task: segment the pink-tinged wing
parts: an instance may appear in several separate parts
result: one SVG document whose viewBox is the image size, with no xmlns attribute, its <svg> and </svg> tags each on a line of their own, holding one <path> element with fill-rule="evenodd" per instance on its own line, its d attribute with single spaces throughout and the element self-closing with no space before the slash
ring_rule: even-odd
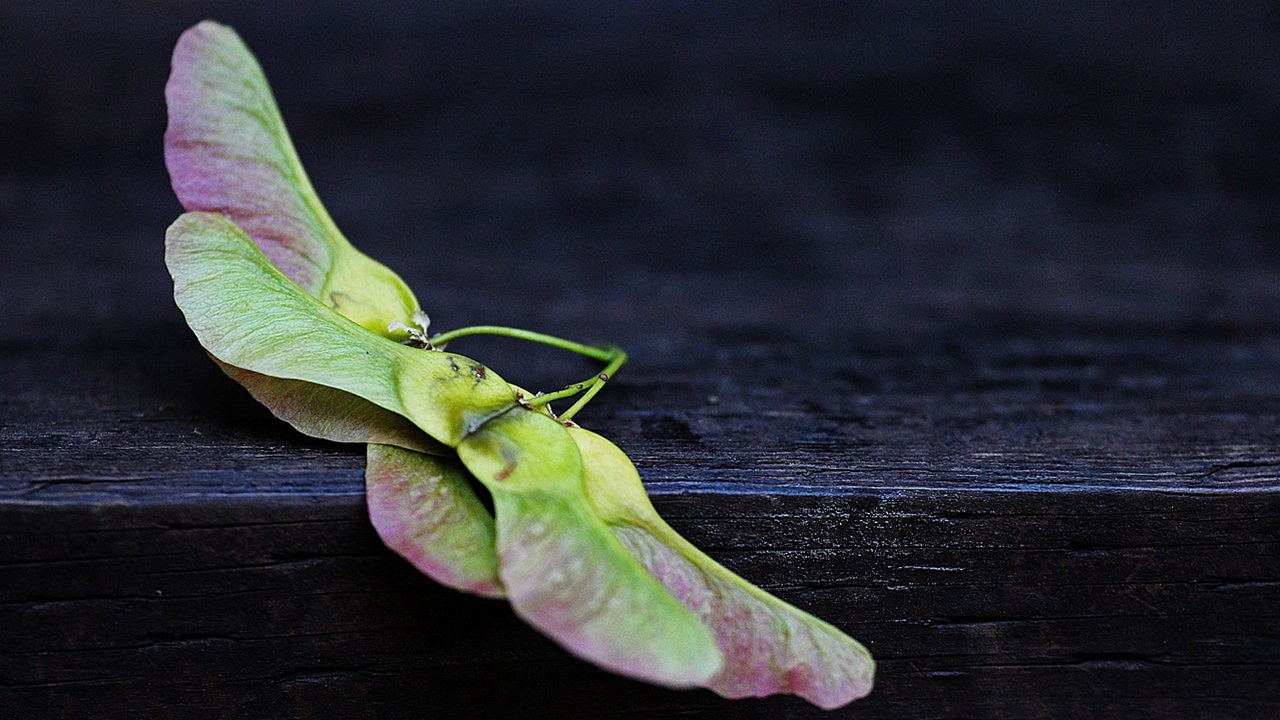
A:
<svg viewBox="0 0 1280 720">
<path fill-rule="evenodd" d="M 305 434 L 333 441 L 367 443 L 366 495 L 370 518 L 384 543 L 429 577 L 451 588 L 495 598 L 503 594 L 498 576 L 493 517 L 478 498 L 453 450 L 426 435 L 409 421 L 350 393 L 305 381 L 278 378 L 230 366 L 215 359 L 220 367 L 281 419 Z"/>
<path fill-rule="evenodd" d="M 499 576 L 493 517 L 481 503 L 470 486 L 468 473 L 456 458 L 429 455 L 388 445 L 369 444 L 367 453 L 366 490 L 370 519 L 384 543 L 429 577 L 449 587 L 489 597 L 501 597 L 504 592 Z"/>
<path fill-rule="evenodd" d="M 738 577 L 682 538 L 656 514 L 644 491 L 640 478 L 628 458 L 608 440 L 578 427 L 569 431 L 581 450 L 588 493 L 594 507 L 631 555 L 712 629 L 725 660 L 722 671 L 703 685 L 727 698 L 756 697 L 780 693 L 796 694 L 825 709 L 840 707 L 871 692 L 875 663 L 863 646 L 833 626 L 790 605 Z"/>
<path fill-rule="evenodd" d="M 208 211 L 227 217 L 246 232 L 276 267 L 309 294 L 370 331 L 400 340 L 421 316 L 415 296 L 394 272 L 355 249 L 338 230 L 315 192 L 296 153 L 261 68 L 234 30 L 207 20 L 183 33 L 175 48 L 170 79 L 165 89 L 170 121 L 165 136 L 165 158 L 175 193 L 187 211 Z"/>
<path fill-rule="evenodd" d="M 274 415 L 306 435 L 336 442 L 378 443 L 436 455 L 455 455 L 451 449 L 427 435 L 404 417 L 384 409 L 356 395 L 333 388 L 309 382 L 275 377 L 232 366 L 213 358 L 223 372 L 247 389 L 254 398 L 269 409 Z"/>
<path fill-rule="evenodd" d="M 294 150 L 261 68 L 233 29 L 206 20 L 183 33 L 173 54 L 172 72 L 165 91 L 170 120 L 165 136 L 165 157 L 174 189 L 185 210 L 217 212 L 231 219 L 249 234 L 275 265 L 312 295 L 319 295 L 334 260 L 330 237 L 338 232 L 316 196 Z"/>
<path fill-rule="evenodd" d="M 726 698 L 759 697 L 781 693 L 797 695 L 825 709 L 838 708 L 871 692 L 875 665 L 862 645 L 828 624 L 750 585 L 699 553 L 691 553 L 644 527 L 619 525 L 612 529 L 621 542 L 660 582 L 710 626 L 726 659 L 724 669 L 705 686 Z"/>
<path fill-rule="evenodd" d="M 577 449 L 559 422 L 537 412 L 517 408 L 491 420 L 458 445 L 459 456 L 473 474 L 492 492 L 495 509 L 500 576 L 514 610 L 525 620 L 571 652 L 610 671 L 670 687 L 689 687 L 704 684 L 720 670 L 721 658 L 709 629 L 632 558 L 589 506 L 582 485 L 582 468 Z"/>
</svg>

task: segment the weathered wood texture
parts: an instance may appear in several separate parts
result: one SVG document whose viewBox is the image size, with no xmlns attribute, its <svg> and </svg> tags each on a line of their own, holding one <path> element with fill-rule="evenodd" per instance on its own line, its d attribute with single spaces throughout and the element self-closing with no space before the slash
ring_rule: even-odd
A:
<svg viewBox="0 0 1280 720">
<path fill-rule="evenodd" d="M 410 280 L 440 328 L 493 321 L 626 345 L 634 360 L 581 417 L 633 455 L 660 509 L 680 531 L 747 577 L 864 639 L 882 663 L 874 695 L 832 716 L 870 718 L 1280 718 L 1280 150 L 1279 17 L 1271 5 L 1239 3 L 1212 17 L 1193 7 L 1077 3 L 1046 10 L 970 3 L 958 14 L 932 3 L 579 7 L 458 5 L 53 2 L 0 7 L 0 473 L 0 716 L 41 718 L 826 717 L 790 697 L 730 703 L 705 692 L 674 693 L 610 676 L 568 656 L 494 603 L 446 591 L 414 573 L 379 544 L 363 512 L 361 451 L 304 439 L 271 419 L 204 357 L 173 307 L 160 253 L 163 228 L 177 215 L 158 152 L 169 49 L 182 28 L 207 15 L 235 24 L 264 62 L 319 190 L 350 237 Z M 480 340 L 457 345 L 524 386 L 552 387 L 589 367 L 538 348 Z"/>
</svg>

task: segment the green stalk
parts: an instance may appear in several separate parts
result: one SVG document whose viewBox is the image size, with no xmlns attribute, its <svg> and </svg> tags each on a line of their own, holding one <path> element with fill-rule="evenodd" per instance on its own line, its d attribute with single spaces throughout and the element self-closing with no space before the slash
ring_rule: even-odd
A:
<svg viewBox="0 0 1280 720">
<path fill-rule="evenodd" d="M 583 395 L 566 411 L 559 416 L 561 420 L 568 421 L 592 399 L 604 386 L 607 382 L 627 360 L 627 354 L 619 348 L 614 348 L 616 354 L 614 358 L 594 380 Z"/>
</svg>

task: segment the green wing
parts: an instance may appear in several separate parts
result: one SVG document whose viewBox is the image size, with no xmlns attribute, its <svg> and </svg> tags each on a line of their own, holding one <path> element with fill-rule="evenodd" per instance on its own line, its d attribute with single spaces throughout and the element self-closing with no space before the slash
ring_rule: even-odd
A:
<svg viewBox="0 0 1280 720">
<path fill-rule="evenodd" d="M 633 557 L 710 627 L 726 660 L 721 672 L 704 685 L 727 698 L 756 697 L 779 693 L 794 693 L 827 710 L 841 706 L 870 693 L 874 672 L 872 657 L 862 645 L 831 625 L 780 600 L 727 570 L 676 533 L 657 513 L 649 501 L 636 470 L 625 454 L 605 438 L 578 427 L 567 430 L 580 448 L 591 505 Z"/>
<path fill-rule="evenodd" d="M 410 348 L 372 333 L 325 306 L 282 274 L 240 228 L 223 216 L 209 213 L 184 213 L 166 233 L 166 261 L 175 284 L 175 300 L 202 345 L 217 359 L 234 367 L 278 378 L 300 380 L 342 390 L 409 419 L 428 435 L 451 447 L 490 417 L 514 405 L 514 392 L 497 374 L 465 356 Z"/>
<path fill-rule="evenodd" d="M 584 491 L 582 462 L 576 446 L 561 423 L 539 412 L 517 407 L 487 423 L 458 446 L 459 458 L 492 493 L 495 508 L 500 576 L 512 606 L 524 619 L 575 654 L 612 671 L 674 688 L 706 684 L 720 669 L 722 658 L 706 625 L 651 576 L 624 548 L 591 508 Z"/>
<path fill-rule="evenodd" d="M 247 232 L 270 259 L 288 277 L 330 307 L 375 333 L 389 335 L 388 323 L 414 324 L 419 306 L 412 292 L 394 272 L 356 250 L 342 235 L 317 196 L 299 160 L 260 66 L 233 29 L 207 20 L 183 33 L 174 51 L 171 76 L 165 89 L 170 121 L 165 135 L 165 158 L 175 192 L 186 210 L 215 212 L 227 216 Z"/>
</svg>

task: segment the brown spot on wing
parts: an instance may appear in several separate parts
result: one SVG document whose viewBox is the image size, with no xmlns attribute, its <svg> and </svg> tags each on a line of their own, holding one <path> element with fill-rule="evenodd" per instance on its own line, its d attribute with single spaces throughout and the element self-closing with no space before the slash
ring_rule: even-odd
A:
<svg viewBox="0 0 1280 720">
<path fill-rule="evenodd" d="M 515 469 L 517 465 L 517 460 L 513 458 L 507 461 L 505 468 L 494 475 L 494 480 L 500 482 L 508 478 Z"/>
</svg>

